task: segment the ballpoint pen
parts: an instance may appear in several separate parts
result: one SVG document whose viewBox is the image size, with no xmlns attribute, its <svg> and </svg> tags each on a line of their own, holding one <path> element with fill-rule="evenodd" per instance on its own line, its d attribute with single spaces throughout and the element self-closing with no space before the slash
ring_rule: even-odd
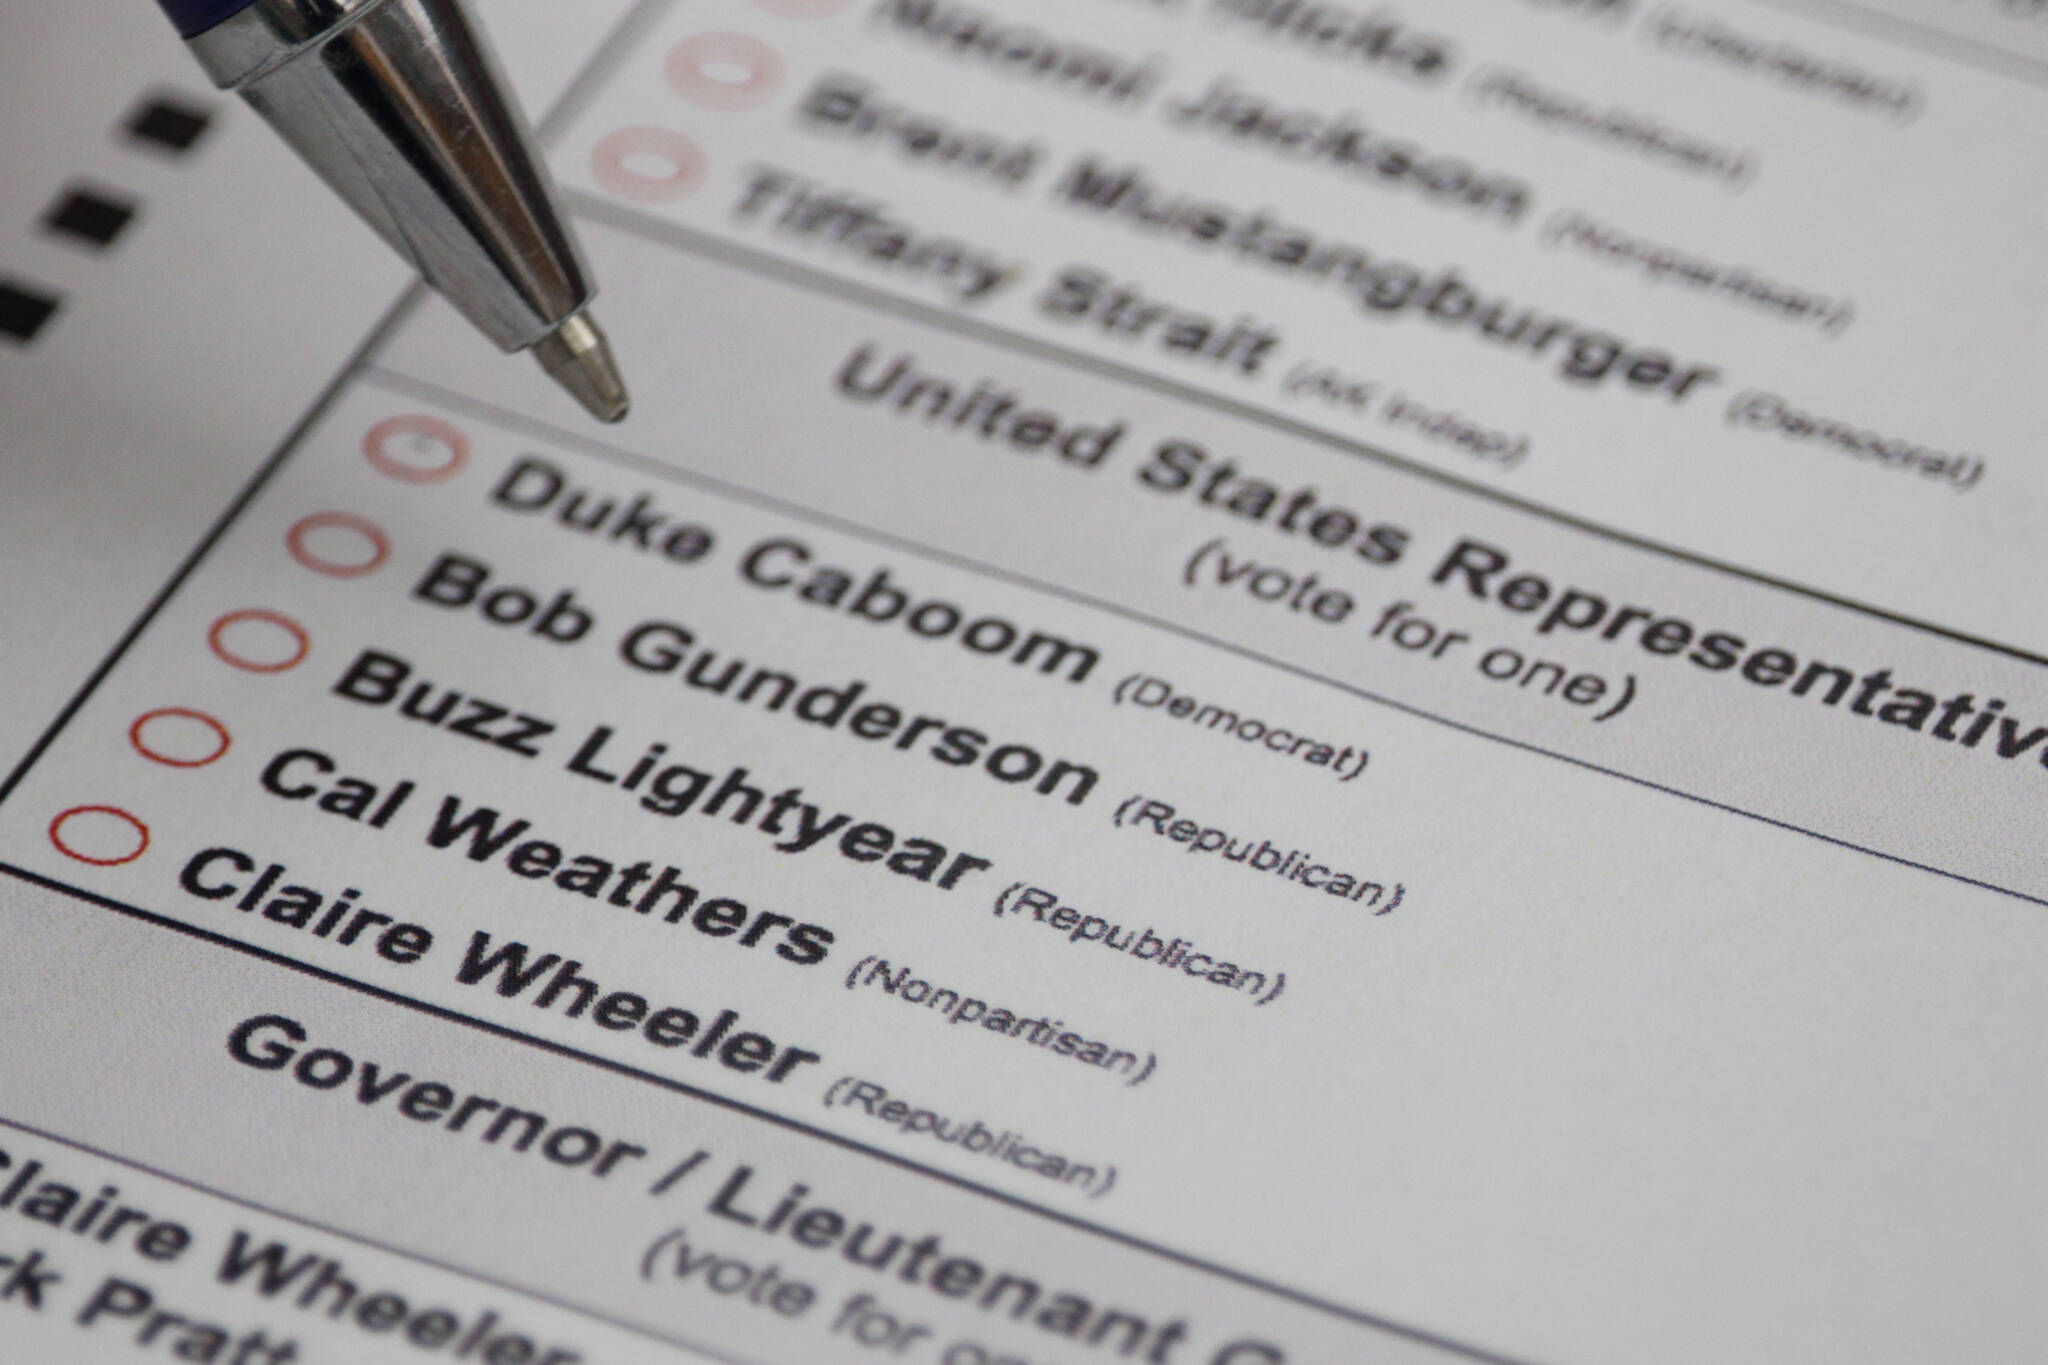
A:
<svg viewBox="0 0 2048 1365">
<path fill-rule="evenodd" d="M 608 343 L 585 309 L 595 292 L 575 239 L 555 201 L 554 188 L 480 30 L 460 0 L 158 0 L 216 85 L 239 92 L 336 191 L 474 325 L 505 352 L 531 348 L 546 371 L 596 417 L 613 422 L 625 417 L 629 400 Z"/>
</svg>

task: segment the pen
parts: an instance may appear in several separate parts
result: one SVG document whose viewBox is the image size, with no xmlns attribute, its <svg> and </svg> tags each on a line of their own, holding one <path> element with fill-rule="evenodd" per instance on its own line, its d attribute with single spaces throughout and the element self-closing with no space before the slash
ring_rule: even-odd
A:
<svg viewBox="0 0 2048 1365">
<path fill-rule="evenodd" d="M 460 0 L 158 0 L 216 85 L 239 92 L 332 187 L 476 327 L 504 351 L 531 349 L 547 373 L 595 416 L 610 423 L 626 416 L 629 400 L 608 342 L 585 310 L 595 290 L 543 164 L 479 28 Z"/>
</svg>

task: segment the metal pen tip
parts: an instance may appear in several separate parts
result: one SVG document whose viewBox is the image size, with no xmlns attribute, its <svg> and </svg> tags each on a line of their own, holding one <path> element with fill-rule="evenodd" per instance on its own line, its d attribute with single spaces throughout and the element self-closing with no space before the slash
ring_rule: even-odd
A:
<svg viewBox="0 0 2048 1365">
<path fill-rule="evenodd" d="M 606 337 L 586 312 L 577 312 L 532 347 L 533 354 L 547 373 L 596 418 L 614 424 L 626 417 L 631 403 Z"/>
</svg>

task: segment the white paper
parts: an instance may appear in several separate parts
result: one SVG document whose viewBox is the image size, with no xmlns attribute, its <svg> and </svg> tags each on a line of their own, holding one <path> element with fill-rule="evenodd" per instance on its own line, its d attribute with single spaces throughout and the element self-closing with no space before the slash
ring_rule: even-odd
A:
<svg viewBox="0 0 2048 1365">
<path fill-rule="evenodd" d="M 479 6 L 536 113 L 636 402 L 610 429 L 420 292 L 247 112 L 211 94 L 153 15 L 11 18 L 1 277 L 62 301 L 34 338 L 1 345 L 0 657 L 0 982 L 0 1358 L 35 1360 L 909 1361 L 930 1364 L 2038 1360 L 2048 1334 L 2033 1271 L 2048 1251 L 2040 806 L 2048 739 L 2032 549 L 2044 334 L 2041 22 L 2024 6 L 1474 1 L 1397 9 L 1273 0 L 708 0 L 557 7 Z M 168 156 L 117 130 L 137 100 L 170 92 L 213 120 L 190 152 Z M 108 247 L 39 224 L 77 186 L 138 208 Z"/>
</svg>

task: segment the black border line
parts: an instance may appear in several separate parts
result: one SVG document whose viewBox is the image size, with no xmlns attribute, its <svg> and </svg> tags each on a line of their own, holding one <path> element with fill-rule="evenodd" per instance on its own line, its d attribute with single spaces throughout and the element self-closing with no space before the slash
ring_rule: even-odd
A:
<svg viewBox="0 0 2048 1365">
<path fill-rule="evenodd" d="M 1915 631 L 2048 668 L 2048 655 L 1963 632 L 1612 527 L 1412 459 L 1371 443 L 1119 362 L 900 296 L 689 227 L 667 222 L 575 189 L 563 193 L 579 215 L 659 245 L 675 248 L 779 281 L 998 348 L 1021 353 L 1097 378 L 1108 378 L 1370 462 L 1608 541 Z"/>
<path fill-rule="evenodd" d="M 1031 1201 L 815 1125 L 671 1077 L 342 974 L 220 932 L 80 888 L 1 860 L 0 873 L 53 892 L 277 966 L 405 1009 L 665 1090 L 945 1184 L 961 1191 L 1192 1270 L 1219 1278 L 1356 1325 L 1384 1332 L 1489 1365 L 1529 1365 L 1524 1359 L 1499 1355 L 1263 1279 Z"/>
<path fill-rule="evenodd" d="M 0 1115 L 0 1126 L 138 1172 L 210 1198 L 390 1256 L 415 1263 L 641 1337 L 696 1352 L 723 1365 L 766 1365 L 760 1360 L 732 1356 L 702 1344 L 584 1307 L 541 1291 L 270 1206 L 78 1140 Z"/>
<path fill-rule="evenodd" d="M 364 383 L 468 414 L 504 429 L 517 430 L 596 459 L 697 488 L 842 534 L 1119 617 L 1470 735 L 1827 844 L 2031 904 L 2048 907 L 2048 898 L 1915 860 L 1475 725 L 1378 692 L 1222 637 L 1085 592 L 849 520 L 760 491 L 593 439 L 373 363 L 363 370 Z"/>
</svg>

